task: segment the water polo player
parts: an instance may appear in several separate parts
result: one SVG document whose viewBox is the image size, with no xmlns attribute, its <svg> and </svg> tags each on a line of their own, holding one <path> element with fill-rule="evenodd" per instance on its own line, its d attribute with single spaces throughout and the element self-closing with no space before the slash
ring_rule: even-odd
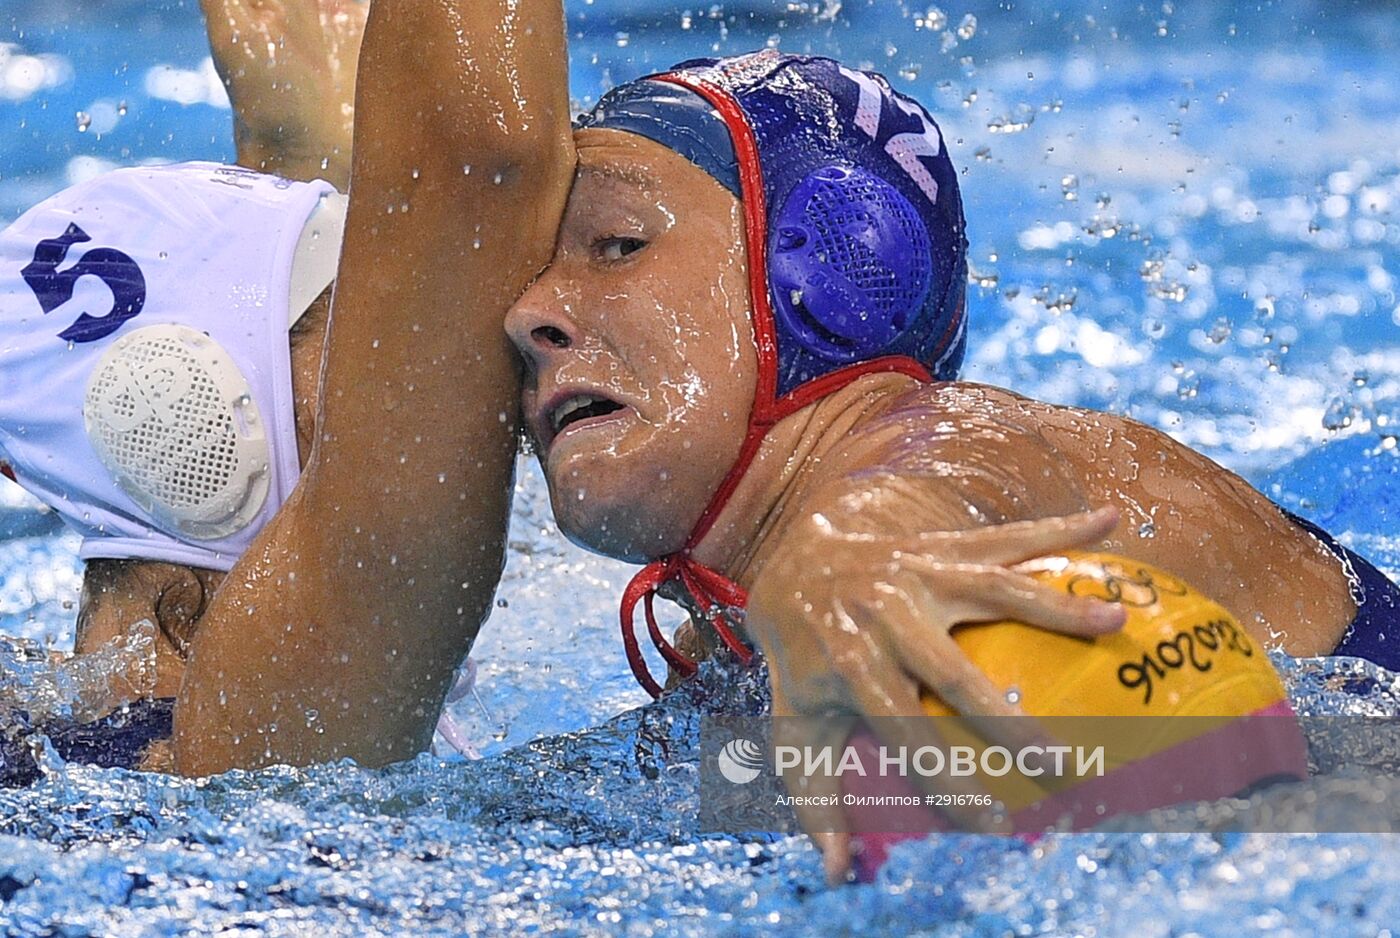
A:
<svg viewBox="0 0 1400 938">
<path fill-rule="evenodd" d="M 698 623 L 701 654 L 721 644 L 746 659 L 751 641 L 763 647 L 771 671 L 775 713 L 919 714 L 921 688 L 930 688 L 963 713 L 1011 714 L 1004 690 L 973 666 L 947 632 L 961 623 L 1015 618 L 1089 635 L 1096 614 L 1007 566 L 1063 545 L 1004 537 L 1007 523 L 1116 505 L 1129 522 L 1110 540 L 1111 514 L 1081 516 L 1076 529 L 1059 532 L 1177 575 L 1231 610 L 1251 636 L 1296 654 L 1359 653 L 1393 667 L 1400 661 L 1395 587 L 1369 564 L 1283 512 L 1236 476 L 1155 430 L 1125 418 L 1039 403 L 997 388 L 953 382 L 964 338 L 965 233 L 954 168 L 932 117 L 881 79 L 821 58 L 765 53 L 691 62 L 606 95 L 577 136 L 579 168 L 552 264 L 507 315 L 507 329 L 527 363 L 523 406 L 561 527 L 571 539 L 608 555 L 648 563 L 623 596 L 622 635 L 640 682 L 658 692 L 638 649 L 632 612 L 643 603 L 650 638 L 673 669 L 686 674 L 695 664 L 666 640 L 652 613 L 653 595 L 679 598 Z M 834 679 L 833 663 L 859 662 L 855 680 Z M 835 868 L 846 863 L 837 838 Z"/>
<path fill-rule="evenodd" d="M 514 118 L 534 125 L 497 154 L 489 131 L 464 148 L 450 126 L 406 127 L 390 105 L 416 29 L 448 38 L 432 46 L 444 69 L 463 54 L 479 54 L 492 16 L 479 10 L 466 29 L 448 31 L 438 12 L 419 17 L 382 3 L 379 52 L 366 54 L 370 89 L 372 169 L 356 185 L 374 208 L 362 217 L 361 239 L 393 262 L 372 280 L 379 316 L 349 314 L 328 353 L 327 389 L 339 417 L 312 431 L 325 309 L 304 316 L 293 338 L 289 384 L 284 325 L 300 282 L 293 246 L 332 240 L 296 234 L 329 189 L 210 165 L 125 170 L 68 191 L 30 213 L 9 233 L 16 269 L 30 264 L 34 237 L 80 220 L 91 227 L 58 280 L 130 288 L 129 267 L 144 269 L 141 306 L 113 304 L 101 327 L 70 345 L 49 335 L 44 309 L 21 274 L 8 294 L 34 336 L 23 348 L 37 375 L 46 361 L 77 376 L 39 424 L 28 419 L 18 394 L 7 418 L 20 479 L 66 513 L 85 535 L 83 552 L 92 564 L 78 648 L 87 650 L 151 617 L 162 626 L 155 695 L 172 694 L 186 672 L 182 766 L 219 767 L 353 755 L 373 764 L 419 751 L 441 700 L 439 668 L 468 643 L 499 570 L 500 500 L 477 494 L 507 489 L 496 433 L 508 433 L 515 399 L 501 331 L 467 332 L 449 349 L 471 363 L 457 376 L 432 336 L 464 331 L 460 300 L 433 278 L 465 283 L 436 248 L 411 254 L 413 245 L 456 244 L 463 216 L 432 211 L 480 191 L 461 177 L 487 179 L 486 194 L 515 212 L 559 185 L 547 175 L 522 185 L 517 165 L 535 147 L 553 146 L 540 165 L 573 158 L 569 140 L 548 132 L 559 96 L 528 98 Z M 349 151 L 348 121 L 321 117 L 347 114 L 345 48 L 357 37 L 338 0 L 311 0 L 276 12 L 237 0 L 208 0 L 211 45 L 233 96 L 241 163 L 311 179 L 333 171 Z M 516 50 L 537 76 L 563 69 L 557 31 L 544 10 L 506 24 Z M 451 79 L 431 112 L 455 114 L 464 127 L 515 87 Z M 393 625 L 454 601 L 461 603 L 438 624 L 446 648 L 407 655 Z M 249 544 L 293 488 L 297 441 L 304 463 L 313 444 L 329 453 L 284 512 L 272 544 Z M 198 345 L 201 360 L 172 369 L 168 356 L 134 355 L 148 338 Z M 123 715 L 124 740 L 148 739 L 170 723 L 168 700 L 138 718 Z M 207 426 L 182 412 L 194 372 L 214 378 Z M 428 602 L 412 569 L 444 560 L 445 593 Z M 343 609 L 342 597 L 359 590 L 376 562 L 385 581 L 366 608 Z M 390 161 L 401 134 L 427 134 L 408 170 Z M 398 731 L 376 736 L 355 721 L 366 708 Z M 454 426 L 457 440 L 488 447 L 486 460 L 439 442 Z M 60 438 L 85 460 L 59 462 L 42 440 Z M 477 225 L 462 275 L 482 276 Z M 119 376 L 85 401 L 73 396 L 109 370 Z M 459 465 L 457 473 L 422 470 L 423 453 Z M 421 288 L 426 310 L 405 301 L 404 282 Z M 413 625 L 411 644 L 422 650 L 433 630 Z M 1046 549 L 1074 546 L 1076 537 L 1052 534 Z M 370 335 L 380 327 L 409 333 L 392 340 Z M 424 192 L 449 200 L 418 211 Z M 368 433 L 378 444 L 369 454 L 355 451 Z M 194 477 L 205 489 L 184 491 L 175 482 Z M 211 598 L 215 582 L 236 561 L 226 585 Z M 322 69 L 342 79 L 334 81 L 307 82 Z M 79 732 L 84 746 L 110 728 Z M 130 745 L 108 753 L 126 765 Z M 375 232 L 398 225 L 394 240 Z M 431 401 L 432 418 L 415 412 Z"/>
<path fill-rule="evenodd" d="M 343 189 L 348 180 L 354 77 L 367 3 L 313 0 L 270 8 L 237 0 L 206 0 L 211 49 L 231 92 L 240 163 L 281 174 L 278 178 L 235 167 L 195 164 L 122 170 L 67 190 L 28 213 L 5 233 L 5 303 L 16 335 L 5 351 L 9 389 L 1 414 L 10 475 L 61 512 L 83 536 L 82 557 L 88 561 L 75 650 L 90 653 L 152 621 L 157 623 L 155 669 L 138 665 L 113 700 L 145 693 L 158 698 L 92 727 L 46 726 L 61 753 L 105 763 L 133 764 L 151 738 L 170 734 L 171 710 L 198 627 L 223 577 L 289 496 L 312 447 L 331 279 L 339 252 L 346 203 L 325 180 Z M 458 529 L 476 527 L 493 538 L 504 523 L 501 498 L 463 499 L 452 489 Z M 501 379 L 490 370 L 495 355 L 509 380 L 511 368 L 498 317 L 478 333 L 454 326 L 484 359 L 483 380 Z M 457 603 L 484 603 L 497 576 L 485 537 L 485 577 L 470 568 L 454 578 Z M 491 461 L 489 448 L 472 466 L 488 489 L 507 490 L 510 462 Z M 509 392 L 481 415 L 487 437 L 510 433 L 499 415 L 515 405 Z M 532 185 L 497 203 L 498 210 L 535 195 Z M 243 656 L 240 648 L 217 664 L 216 681 Z M 229 734 L 219 731 L 207 743 L 214 750 Z M 380 147 L 394 148 L 392 127 Z"/>
<path fill-rule="evenodd" d="M 703 173 L 704 156 L 599 118 L 577 138 L 584 154 L 554 264 L 511 314 L 510 332 L 531 365 L 530 414 L 563 525 L 575 539 L 634 560 L 669 555 L 628 590 L 632 601 L 678 577 L 703 609 L 742 605 L 743 592 L 713 567 L 756 589 L 749 627 L 773 656 L 780 708 L 818 714 L 833 703 L 873 714 L 904 711 L 921 683 L 968 710 L 1006 711 L 996 691 L 935 632 L 960 622 L 1015 618 L 1086 635 L 1114 628 L 1120 614 L 1046 590 L 1008 568 L 1018 560 L 1102 541 L 1115 513 L 1081 514 L 1102 492 L 1118 501 L 1113 476 L 1077 480 L 1078 463 L 1044 446 L 1051 483 L 1002 484 L 1002 434 L 1034 425 L 1095 420 L 981 388 L 917 386 L 930 367 L 950 377 L 962 339 L 960 316 L 930 324 L 914 306 L 885 315 L 811 262 L 828 251 L 794 229 L 771 268 L 811 346 L 793 348 L 767 317 L 765 265 L 747 265 L 745 242 L 762 245 L 762 182 L 751 144 L 731 142 L 735 106 L 661 114 L 717 157 L 720 173 Z M 548 258 L 572 171 L 559 10 L 478 4 L 455 8 L 379 1 L 365 49 L 351 213 L 322 390 L 322 418 L 304 482 L 216 594 L 196 634 L 176 716 L 177 764 L 186 771 L 351 756 L 374 765 L 422 750 L 447 683 L 486 610 L 499 568 L 510 463 L 513 373 L 498 331 L 500 317 Z M 912 193 L 948 174 L 941 148 L 930 158 L 932 123 L 872 78 L 849 77 L 858 90 L 836 132 L 867 133 L 913 182 L 890 182 L 871 161 L 844 172 L 810 173 L 814 200 L 863 191 L 878 204 L 900 188 L 912 210 L 870 223 L 866 255 L 899 241 L 920 279 L 867 290 L 876 295 L 946 299 L 961 292 L 961 211 L 954 212 L 956 257 L 907 249 L 937 227 Z M 801 569 L 789 582 L 818 600 L 810 606 L 755 577 L 788 561 Z M 698 640 L 743 645 L 720 620 Z M 678 246 L 719 263 L 674 263 Z M 917 602 L 901 617 L 888 604 L 903 593 Z M 727 159 L 739 181 L 716 184 Z M 827 597 L 801 585 L 816 572 Z"/>
<path fill-rule="evenodd" d="M 219 582 L 292 491 L 311 446 L 329 299 L 343 232 L 353 110 L 353 85 L 365 5 L 303 2 L 250 22 L 240 4 L 206 0 L 212 52 L 231 90 L 241 166 L 189 164 L 119 170 L 74 186 L 28 211 L 0 237 L 5 264 L 0 299 L 10 325 L 10 341 L 0 357 L 11 383 L 0 404 L 5 472 L 56 510 L 83 537 L 84 585 L 74 647 L 79 656 L 131 641 L 132 633 L 155 624 L 153 661 L 133 659 L 111 689 L 110 705 L 145 695 L 155 702 L 121 715 L 121 729 L 44 726 L 57 747 L 100 762 L 128 763 L 149 738 L 169 735 L 171 703 L 180 685 L 191 638 Z M 273 37 L 283 52 L 271 59 L 261 51 Z"/>
</svg>

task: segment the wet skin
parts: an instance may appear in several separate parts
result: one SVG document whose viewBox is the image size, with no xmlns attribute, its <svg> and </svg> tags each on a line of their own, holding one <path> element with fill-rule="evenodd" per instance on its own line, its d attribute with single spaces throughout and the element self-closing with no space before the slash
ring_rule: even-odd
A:
<svg viewBox="0 0 1400 938">
<path fill-rule="evenodd" d="M 181 773 L 201 774 L 279 762 L 302 764 L 349 756 L 369 766 L 402 760 L 425 749 L 447 688 L 488 611 L 502 564 L 516 437 L 517 367 L 501 326 L 505 312 L 549 261 L 573 170 L 562 9 L 554 0 L 525 3 L 508 0 L 375 0 L 365 28 L 354 108 L 353 174 L 342 263 L 326 345 L 314 439 L 300 485 L 217 590 L 194 635 L 174 717 L 174 760 Z M 257 19 L 277 9 L 247 0 L 236 13 Z"/>
<path fill-rule="evenodd" d="M 368 4 L 351 0 L 300 0 L 272 8 L 239 0 L 202 0 L 212 57 L 230 92 L 239 165 L 297 180 L 326 179 L 343 192 L 348 186 L 353 123 L 355 77 Z M 219 571 L 151 561 L 94 560 L 86 568 L 74 647 L 75 654 L 89 654 L 112 642 L 125 641 L 143 618 L 156 623 L 154 668 L 139 669 L 139 677 L 114 690 L 113 706 L 134 696 L 172 697 L 178 694 L 192 638 L 225 574 Z M 304 468 L 314 440 L 322 361 L 330 303 L 329 287 L 300 318 L 289 334 L 298 462 Z"/>
<path fill-rule="evenodd" d="M 1124 523 L 1097 547 L 1150 562 L 1183 577 L 1230 608 L 1257 637 L 1299 656 L 1328 652 L 1355 613 L 1339 562 L 1237 476 L 1155 430 L 1124 418 L 1035 402 L 1001 389 L 961 383 L 923 385 L 895 374 L 867 377 L 786 419 L 768 434 L 758 458 L 695 555 L 752 590 L 758 611 L 793 608 L 829 534 L 874 528 L 888 534 L 959 531 L 1116 505 Z M 560 527 L 574 541 L 615 557 L 640 562 L 679 548 L 739 450 L 756 381 L 739 202 L 705 173 L 660 144 L 624 132 L 591 130 L 577 134 L 579 165 L 553 263 L 507 316 L 507 332 L 527 362 L 522 410 L 539 452 Z M 600 404 L 555 433 L 557 407 L 572 397 Z"/>
<path fill-rule="evenodd" d="M 673 151 L 634 135 L 605 130 L 582 130 L 575 135 L 579 164 L 553 262 L 509 312 L 505 328 L 525 361 L 523 414 L 548 479 L 554 511 L 562 530 L 577 544 L 637 563 L 679 549 L 741 447 L 757 377 L 756 354 L 748 314 L 740 205 L 728 192 Z"/>
</svg>

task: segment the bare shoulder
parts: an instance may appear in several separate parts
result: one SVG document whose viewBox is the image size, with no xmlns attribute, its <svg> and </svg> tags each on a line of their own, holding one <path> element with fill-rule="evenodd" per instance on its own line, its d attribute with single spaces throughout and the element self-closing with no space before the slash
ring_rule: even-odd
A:
<svg viewBox="0 0 1400 938">
<path fill-rule="evenodd" d="M 1079 479 L 1102 477 L 1106 482 L 1132 485 L 1146 469 L 1160 474 L 1188 476 L 1198 481 L 1215 477 L 1253 492 L 1242 479 L 1158 429 L 1126 416 L 1034 400 L 1003 388 L 969 382 L 948 382 L 916 387 L 895 401 L 869 425 L 871 432 L 887 434 L 896 427 L 930 441 L 941 441 L 940 451 L 946 455 L 962 454 L 967 458 L 993 458 L 1035 473 L 1062 468 Z"/>
<path fill-rule="evenodd" d="M 1001 388 L 961 381 L 917 387 L 902 395 L 864 427 L 888 464 L 900 471 L 947 471 L 956 465 L 960 474 L 992 472 L 1012 490 L 1032 500 L 1025 514 L 1030 517 L 1115 503 L 1125 509 L 1125 519 L 1149 530 L 1167 518 L 1187 516 L 1194 526 L 1224 515 L 1255 520 L 1278 533 L 1288 526 L 1276 508 L 1239 476 L 1155 428 L 1125 416 L 1038 401 Z"/>
<path fill-rule="evenodd" d="M 1000 388 L 966 382 L 917 387 L 904 393 L 861 427 L 866 464 L 892 474 L 931 474 L 945 478 L 950 520 L 961 510 L 976 523 L 1033 518 L 1110 505 L 1118 507 L 1124 520 L 1104 548 L 1149 562 L 1180 575 L 1231 608 L 1260 639 L 1282 640 L 1292 654 L 1313 654 L 1329 650 L 1355 610 L 1337 560 L 1242 477 L 1155 428 L 1123 416 L 1036 401 Z"/>
<path fill-rule="evenodd" d="M 1166 445 L 1177 445 L 1165 433 L 1129 417 L 1074 406 L 1054 404 L 1034 399 L 997 386 L 972 382 L 955 381 L 918 385 L 892 402 L 882 416 L 897 420 L 942 420 L 962 430 L 975 430 L 981 427 L 1036 433 L 1072 434 L 1081 441 L 1099 436 L 1119 440 L 1125 434 L 1135 439 L 1166 441 Z"/>
<path fill-rule="evenodd" d="M 884 397 L 861 418 L 823 461 L 821 487 L 824 497 L 847 492 L 859 497 L 867 514 L 884 514 L 889 525 L 917 515 L 920 523 L 950 530 L 1078 512 L 1088 505 L 1072 466 L 1040 430 L 1053 407 L 992 386 L 952 382 L 916 386 Z"/>
</svg>

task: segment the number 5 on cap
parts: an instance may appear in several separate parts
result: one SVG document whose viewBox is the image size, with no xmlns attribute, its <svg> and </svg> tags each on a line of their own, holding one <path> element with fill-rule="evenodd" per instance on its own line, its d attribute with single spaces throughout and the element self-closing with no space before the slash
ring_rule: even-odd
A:
<svg viewBox="0 0 1400 938">
<path fill-rule="evenodd" d="M 77 224 L 71 224 L 60 238 L 43 240 L 36 247 L 33 261 L 21 271 L 22 277 L 35 294 L 44 313 L 50 313 L 72 299 L 79 279 L 87 275 L 97 276 L 111 291 L 114 299 L 112 309 L 98 317 L 84 312 L 66 329 L 59 334 L 59 338 L 76 343 L 89 342 L 104 338 L 142 311 L 146 297 L 146 282 L 138 264 L 125 253 L 109 248 L 98 248 L 88 251 L 79 263 L 61 273 L 57 270 L 73 244 L 93 240 Z"/>
</svg>

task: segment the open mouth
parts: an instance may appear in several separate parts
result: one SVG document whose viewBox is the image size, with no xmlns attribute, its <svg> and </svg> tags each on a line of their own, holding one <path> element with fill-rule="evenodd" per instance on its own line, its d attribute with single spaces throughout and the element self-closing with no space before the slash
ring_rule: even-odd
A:
<svg viewBox="0 0 1400 938">
<path fill-rule="evenodd" d="M 557 435 L 570 426 L 592 419 L 609 415 L 623 409 L 624 405 L 610 399 L 584 394 L 568 398 L 553 409 L 549 416 L 552 433 Z"/>
</svg>

